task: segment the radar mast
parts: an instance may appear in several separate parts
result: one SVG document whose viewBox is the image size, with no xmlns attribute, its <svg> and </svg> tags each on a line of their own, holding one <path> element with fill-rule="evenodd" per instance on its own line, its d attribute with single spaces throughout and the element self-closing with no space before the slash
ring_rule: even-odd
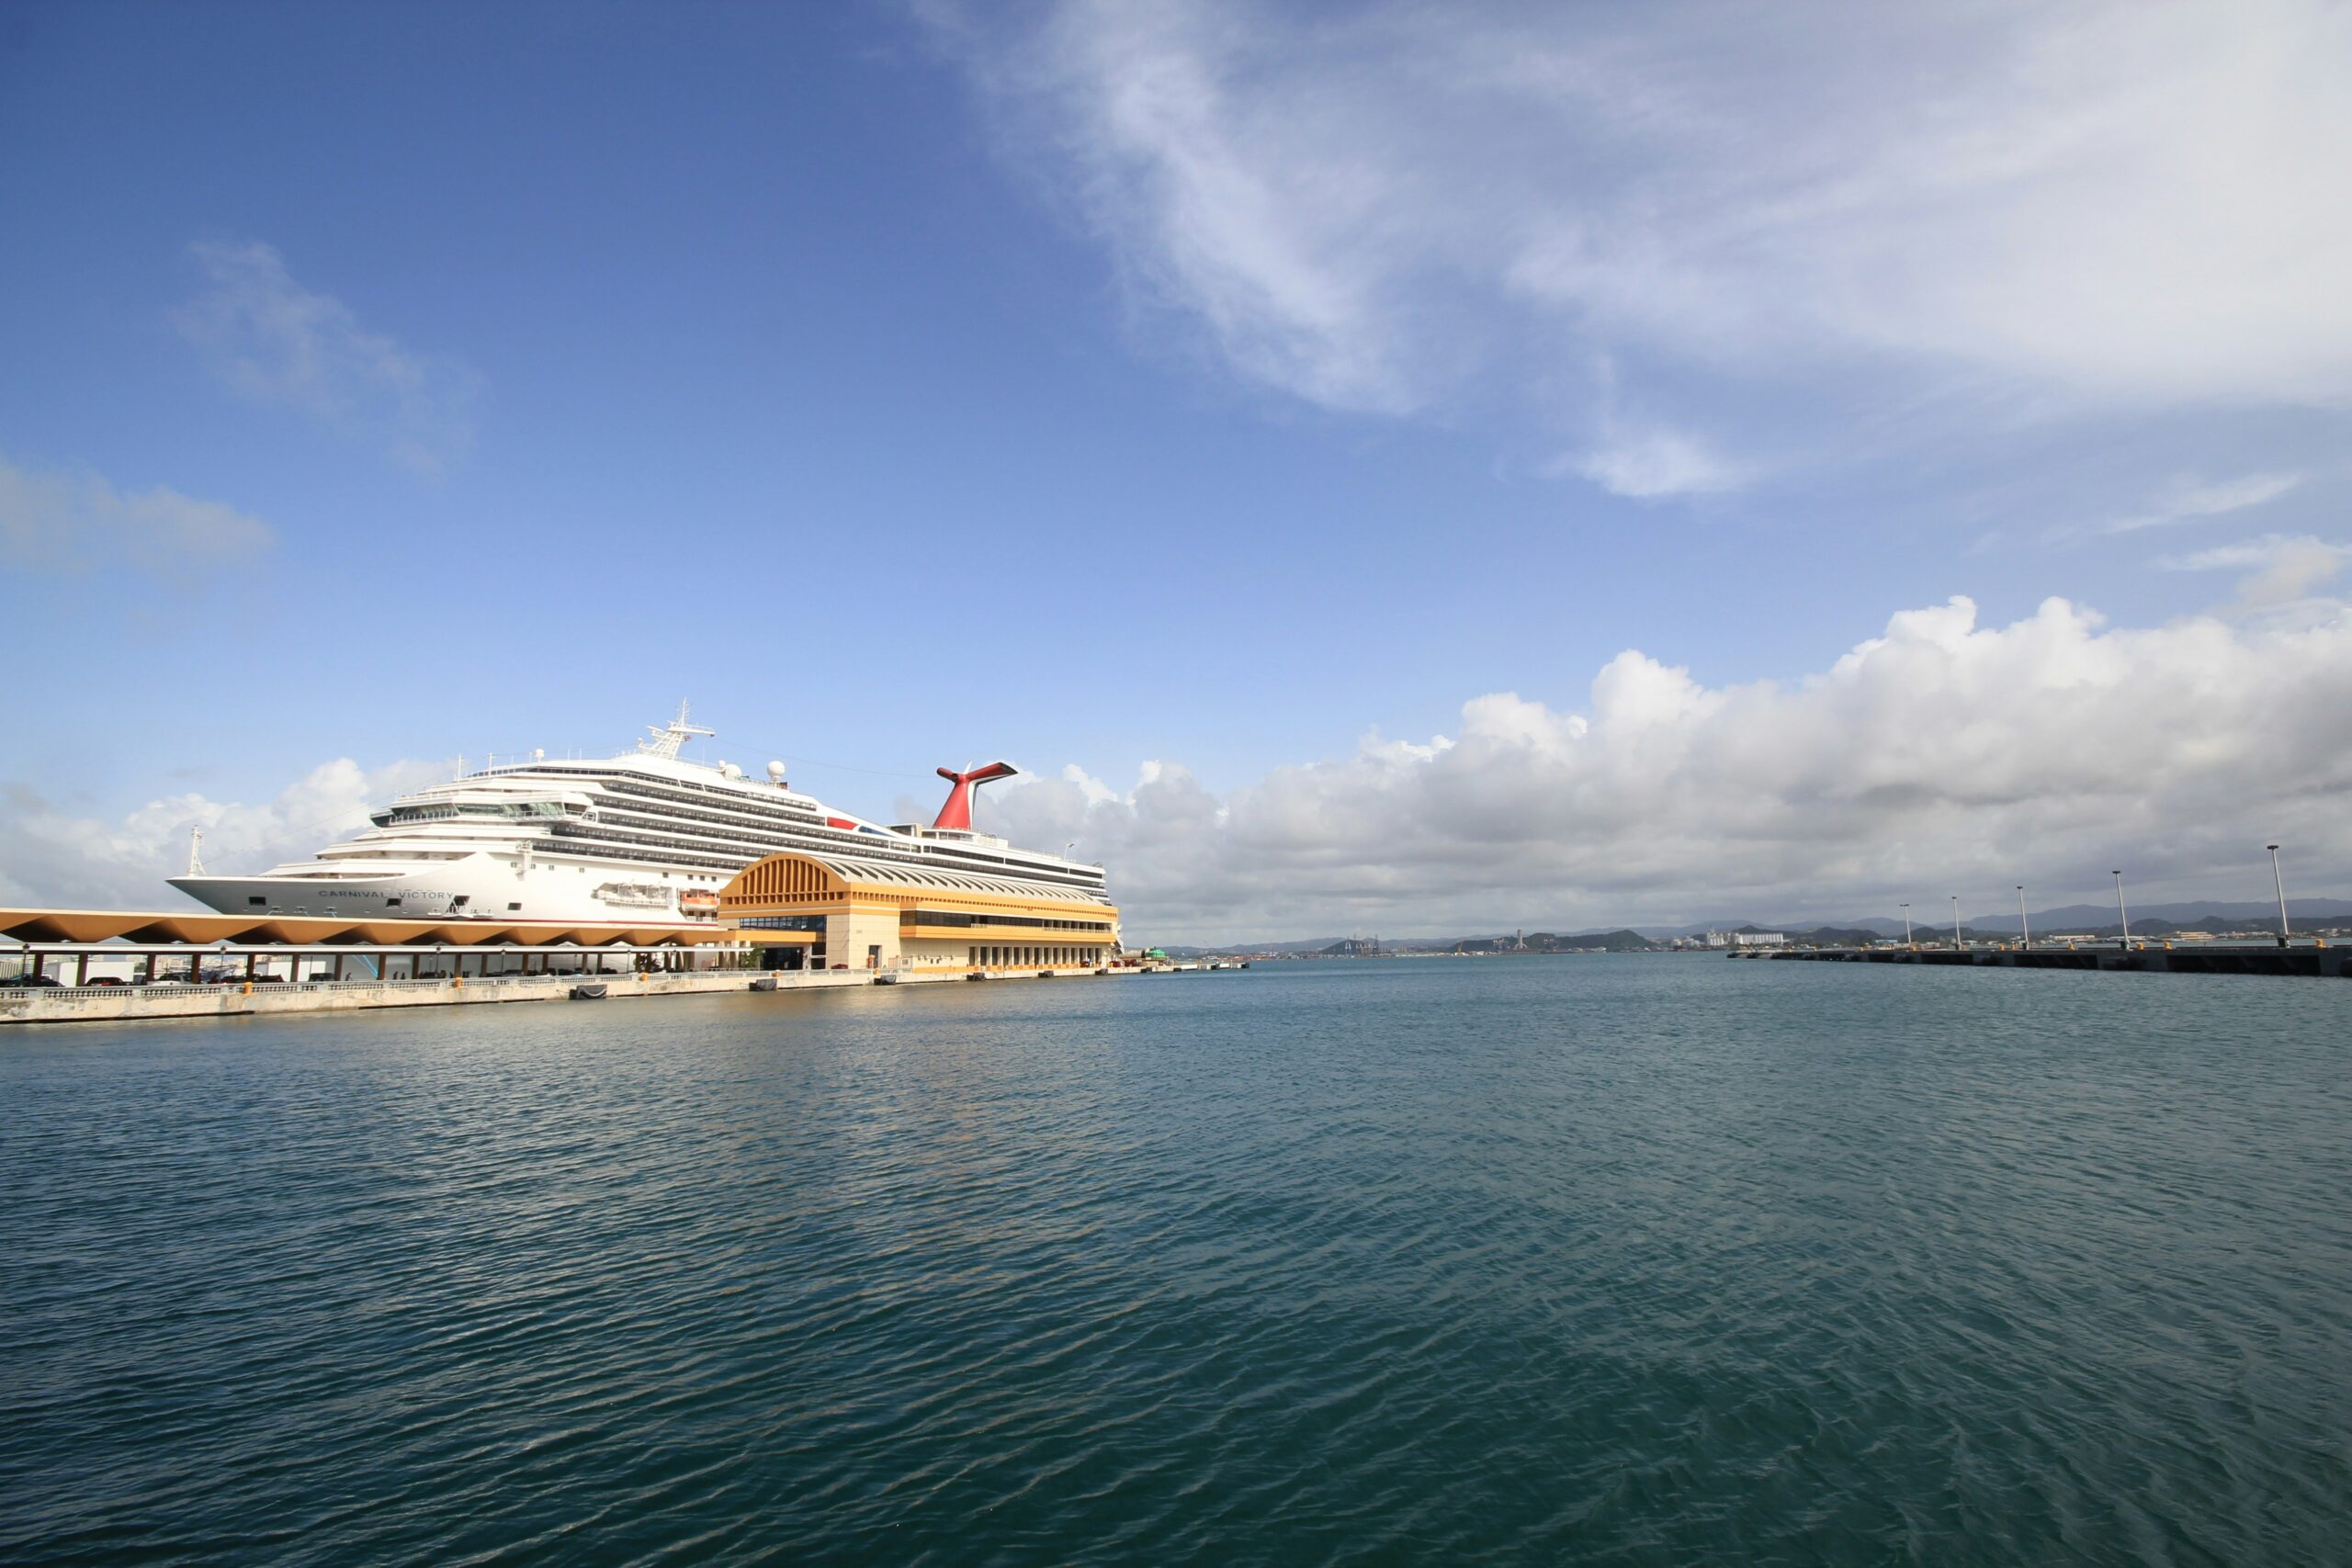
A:
<svg viewBox="0 0 2352 1568">
<path fill-rule="evenodd" d="M 689 723 L 690 705 L 683 699 L 677 716 L 667 727 L 649 727 L 650 738 L 639 742 L 639 750 L 647 755 L 675 760 L 684 740 L 695 736 L 712 737 L 716 731 Z"/>
</svg>

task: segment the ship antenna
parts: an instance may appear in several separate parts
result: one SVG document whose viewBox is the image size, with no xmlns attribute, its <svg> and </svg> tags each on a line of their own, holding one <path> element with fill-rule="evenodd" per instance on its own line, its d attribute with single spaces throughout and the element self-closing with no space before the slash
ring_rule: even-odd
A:
<svg viewBox="0 0 2352 1568">
<path fill-rule="evenodd" d="M 203 835 L 200 826 L 191 826 L 191 832 L 187 871 L 186 874 L 192 877 L 204 875 L 205 872 L 200 856 L 200 845 Z"/>
<path fill-rule="evenodd" d="M 693 736 L 712 736 L 716 733 L 708 728 L 690 724 L 690 705 L 682 699 L 677 717 L 665 728 L 649 727 L 650 738 L 639 743 L 640 751 L 657 757 L 675 759 L 684 740 Z"/>
</svg>

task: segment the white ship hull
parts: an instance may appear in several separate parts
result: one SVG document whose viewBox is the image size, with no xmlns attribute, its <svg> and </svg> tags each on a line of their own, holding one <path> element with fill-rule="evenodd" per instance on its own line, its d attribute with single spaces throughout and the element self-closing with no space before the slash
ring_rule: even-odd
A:
<svg viewBox="0 0 2352 1568">
<path fill-rule="evenodd" d="M 690 923 L 679 908 L 679 894 L 710 883 L 680 881 L 676 873 L 534 857 L 483 852 L 434 865 L 365 876 L 338 875 L 331 880 L 276 873 L 249 876 L 182 876 L 169 879 L 172 886 L 221 913 L 324 917 L 343 919 L 488 919 L 561 922 L 650 924 Z"/>
</svg>

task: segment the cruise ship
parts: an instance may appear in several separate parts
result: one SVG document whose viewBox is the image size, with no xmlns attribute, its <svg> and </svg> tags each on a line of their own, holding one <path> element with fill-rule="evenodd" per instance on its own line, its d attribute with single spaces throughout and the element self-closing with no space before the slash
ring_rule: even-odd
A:
<svg viewBox="0 0 2352 1568">
<path fill-rule="evenodd" d="M 1108 904 L 1101 866 L 1018 848 L 973 828 L 972 803 L 978 784 L 1016 773 L 1002 761 L 966 773 L 938 769 L 953 788 L 934 823 L 883 826 L 837 810 L 791 788 L 780 761 L 754 779 L 731 762 L 703 763 L 680 755 L 687 740 L 714 733 L 679 716 L 627 752 L 598 761 L 533 760 L 486 768 L 401 797 L 370 816 L 370 829 L 303 860 L 248 876 L 205 874 L 196 863 L 171 885 L 220 913 L 398 919 L 489 919 L 650 925 L 715 918 L 720 890 L 742 867 L 777 852 L 810 852 L 878 881 L 946 876 L 976 892 L 1037 894 Z"/>
</svg>

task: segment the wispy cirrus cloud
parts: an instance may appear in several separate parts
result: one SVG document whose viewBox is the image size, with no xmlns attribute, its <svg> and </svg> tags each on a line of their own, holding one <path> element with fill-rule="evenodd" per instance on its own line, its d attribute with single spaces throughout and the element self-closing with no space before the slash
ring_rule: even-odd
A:
<svg viewBox="0 0 2352 1568">
<path fill-rule="evenodd" d="M 2104 533 L 2127 533 L 2223 516 L 2266 504 L 2301 487 L 2305 476 L 2298 472 L 2262 472 L 2218 482 L 2207 482 L 2188 475 L 2176 479 L 2160 492 L 2148 510 L 2105 525 Z"/>
<path fill-rule="evenodd" d="M 255 557 L 272 547 L 276 536 L 266 524 L 224 503 L 197 499 L 163 486 L 127 494 L 95 471 L 63 472 L 28 468 L 0 458 L 0 554 L 16 566 L 58 569 L 124 566 L 151 570 L 201 570 Z"/>
<path fill-rule="evenodd" d="M 207 287 L 175 315 L 181 333 L 227 387 L 254 401 L 288 409 L 326 428 L 380 446 L 396 462 L 421 473 L 438 473 L 470 445 L 481 379 L 460 361 L 408 348 L 389 334 L 366 327 L 345 303 L 295 281 L 277 250 L 264 243 L 199 242 L 189 248 Z"/>
<path fill-rule="evenodd" d="M 2307 601 L 2316 588 L 2335 578 L 2352 557 L 2352 548 L 2312 536 L 2268 535 L 2261 538 L 2160 558 L 2157 564 L 2164 569 L 2185 571 L 2234 570 L 2248 573 L 2240 582 L 2237 608 L 2255 611 L 2272 610 Z"/>
<path fill-rule="evenodd" d="M 1694 467 L 1600 439 L 1610 397 L 1549 398 L 1560 366 L 1611 356 L 1652 389 L 1704 382 L 1788 419 L 1786 389 L 1840 387 L 1798 447 L 1843 452 L 1841 420 L 1857 405 L 1927 420 L 1962 386 L 1963 405 L 2135 413 L 2198 406 L 2352 405 L 2352 208 L 2338 194 L 2352 140 L 2352 11 L 2312 0 L 2039 6 L 2014 0 L 1965 7 L 1739 6 L 1714 0 L 1630 7 L 1429 6 L 1399 0 L 1335 12 L 1225 0 L 1178 0 L 1140 7 L 1079 0 L 1016 13 L 938 1 L 925 14 L 990 105 L 1006 149 L 1103 246 L 1147 318 L 1187 324 L 1236 375 L 1327 408 L 1396 415 L 1514 404 L 1552 450 L 1591 446 L 1596 484 L 1658 494 Z M 1661 408 L 1665 427 L 1726 446 L 1693 412 Z"/>
<path fill-rule="evenodd" d="M 1743 470 L 1696 437 L 1666 427 L 1633 425 L 1613 418 L 1604 421 L 1592 446 L 1551 466 L 1548 472 L 1574 471 L 1613 494 L 1641 500 L 1716 493 L 1738 489 L 1747 479 Z"/>
</svg>

